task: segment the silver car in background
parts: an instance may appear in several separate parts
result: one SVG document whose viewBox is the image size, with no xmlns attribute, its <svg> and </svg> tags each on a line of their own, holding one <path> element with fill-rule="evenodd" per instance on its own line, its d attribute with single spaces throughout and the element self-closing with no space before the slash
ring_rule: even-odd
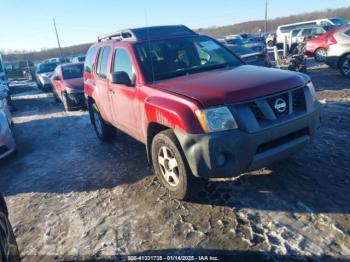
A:
<svg viewBox="0 0 350 262">
<path fill-rule="evenodd" d="M 16 150 L 16 144 L 13 133 L 12 128 L 12 120 L 11 113 L 10 113 L 7 101 L 7 89 L 5 85 L 1 84 L 1 81 L 0 84 L 0 159 L 1 159 L 7 156 L 12 153 Z"/>
<path fill-rule="evenodd" d="M 333 34 L 328 37 L 328 42 L 329 48 L 328 46 L 327 54 L 326 63 L 331 67 L 339 70 L 346 77 L 350 78 L 350 25 L 347 25 L 340 28 Z"/>
<path fill-rule="evenodd" d="M 53 62 L 44 62 L 46 63 L 42 63 L 37 66 L 35 76 L 36 74 L 36 81 L 39 89 L 43 90 L 44 92 L 48 92 L 52 90 L 51 77 L 58 64 L 59 63 Z"/>
</svg>

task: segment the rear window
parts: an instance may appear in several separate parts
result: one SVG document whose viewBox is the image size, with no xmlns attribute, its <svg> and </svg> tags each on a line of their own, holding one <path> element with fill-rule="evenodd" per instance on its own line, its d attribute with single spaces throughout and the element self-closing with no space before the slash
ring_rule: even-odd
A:
<svg viewBox="0 0 350 262">
<path fill-rule="evenodd" d="M 52 72 L 56 69 L 57 65 L 56 63 L 46 63 L 44 64 L 40 64 L 38 69 L 38 73 L 45 73 Z"/>
<path fill-rule="evenodd" d="M 109 46 L 107 46 L 100 49 L 99 56 L 97 64 L 97 74 L 100 78 L 104 79 L 107 77 L 108 63 L 109 56 L 111 51 L 111 47 Z"/>
<path fill-rule="evenodd" d="M 83 64 L 79 64 L 81 65 L 76 65 L 66 66 L 62 67 L 62 72 L 64 80 L 65 79 L 70 79 L 79 78 L 83 77 L 83 68 L 84 68 Z"/>
<path fill-rule="evenodd" d="M 281 33 L 289 33 L 291 30 L 300 28 L 305 27 L 312 26 L 316 25 L 316 22 L 309 22 L 311 23 L 306 23 L 294 25 L 281 26 L 280 29 Z"/>
<path fill-rule="evenodd" d="M 88 51 L 86 56 L 84 68 L 85 71 L 90 72 L 92 71 L 92 65 L 94 61 L 95 53 L 96 49 L 95 47 L 91 47 Z"/>
</svg>

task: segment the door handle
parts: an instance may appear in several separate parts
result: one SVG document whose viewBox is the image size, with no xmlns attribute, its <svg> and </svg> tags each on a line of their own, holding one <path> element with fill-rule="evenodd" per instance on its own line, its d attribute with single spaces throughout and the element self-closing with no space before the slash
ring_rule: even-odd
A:
<svg viewBox="0 0 350 262">
<path fill-rule="evenodd" d="M 113 89 L 109 89 L 109 91 L 110 93 L 115 94 L 115 91 Z"/>
</svg>

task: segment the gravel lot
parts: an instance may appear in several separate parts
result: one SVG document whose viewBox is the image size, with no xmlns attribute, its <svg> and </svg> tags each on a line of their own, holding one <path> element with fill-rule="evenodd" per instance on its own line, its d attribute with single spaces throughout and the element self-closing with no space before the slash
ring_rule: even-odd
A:
<svg viewBox="0 0 350 262">
<path fill-rule="evenodd" d="M 62 104 L 56 104 L 52 95 L 41 93 L 33 83 L 14 83 L 12 87 L 15 108 L 14 119 L 18 150 L 17 154 L 6 159 L 0 163 L 0 190 L 5 196 L 9 207 L 10 215 L 23 261 L 40 260 L 39 255 L 52 260 L 78 259 L 84 260 L 124 254 L 215 254 L 221 251 L 246 261 L 248 254 L 252 261 L 326 260 L 350 259 L 350 80 L 344 78 L 337 72 L 322 66 L 315 66 L 309 71 L 323 105 L 323 124 L 314 143 L 289 159 L 258 171 L 245 174 L 236 180 L 214 181 L 204 185 L 195 198 L 188 203 L 170 199 L 155 177 L 147 163 L 144 145 L 120 133 L 111 144 L 101 144 L 97 139 L 85 111 L 64 112 Z"/>
</svg>

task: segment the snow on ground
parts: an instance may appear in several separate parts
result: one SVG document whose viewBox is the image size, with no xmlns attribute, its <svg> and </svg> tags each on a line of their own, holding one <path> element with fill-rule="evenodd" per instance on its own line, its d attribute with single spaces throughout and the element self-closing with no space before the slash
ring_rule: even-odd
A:
<svg viewBox="0 0 350 262">
<path fill-rule="evenodd" d="M 297 259 L 301 261 L 345 258 L 350 258 L 350 103 L 350 82 L 337 72 L 317 65 L 309 71 L 318 92 L 319 99 L 323 101 L 323 122 L 315 142 L 289 159 L 264 169 L 242 175 L 239 179 L 220 180 L 202 184 L 194 198 L 188 203 L 170 199 L 153 174 L 152 168 L 148 167 L 144 146 L 121 132 L 111 144 L 102 144 L 98 141 L 90 124 L 88 114 L 84 111 L 64 112 L 62 104 L 56 104 L 51 94 L 43 94 L 30 83 L 16 83 L 13 87 L 14 122 L 19 153 L 0 162 L 0 190 L 6 197 L 10 212 L 10 216 L 24 262 L 34 260 L 36 255 L 54 255 L 57 259 L 72 258 L 94 258 L 124 254 L 210 254 L 222 251 L 243 259 L 249 256 L 263 260 Z"/>
</svg>

